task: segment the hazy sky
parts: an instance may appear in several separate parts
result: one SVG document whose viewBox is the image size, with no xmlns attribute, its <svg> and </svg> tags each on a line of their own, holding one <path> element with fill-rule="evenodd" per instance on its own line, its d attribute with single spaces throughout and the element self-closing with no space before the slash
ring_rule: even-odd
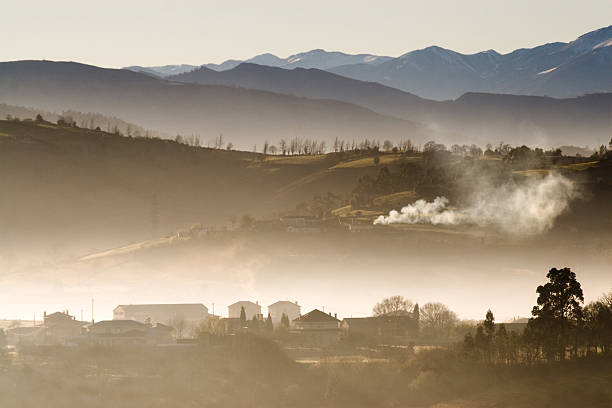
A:
<svg viewBox="0 0 612 408">
<path fill-rule="evenodd" d="M 298 52 L 317 48 L 397 56 L 414 49 L 437 45 L 463 52 L 474 52 L 491 49 L 503 52 L 553 41 L 571 41 L 580 34 L 612 24 L 612 0 L 570 0 L 435 0 L 363 1 L 359 0 L 309 1 L 236 1 L 176 0 L 172 1 L 134 0 L 92 2 L 80 0 L 4 0 L 0 17 L 0 60 L 34 59 L 73 60 L 108 67 L 185 63 L 196 64 L 222 61 L 229 58 L 247 58 L 260 53 L 271 52 L 282 57 Z"/>
</svg>

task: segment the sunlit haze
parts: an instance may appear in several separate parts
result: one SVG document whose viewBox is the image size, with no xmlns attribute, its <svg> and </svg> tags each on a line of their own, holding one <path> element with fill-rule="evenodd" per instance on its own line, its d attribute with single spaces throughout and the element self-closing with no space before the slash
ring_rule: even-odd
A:
<svg viewBox="0 0 612 408">
<path fill-rule="evenodd" d="M 0 32 L 0 46 L 3 60 L 40 59 L 77 61 L 107 67 L 119 67 L 131 65 L 147 65 L 219 63 L 230 58 L 244 59 L 267 52 L 283 57 L 317 48 L 352 53 L 369 53 L 396 57 L 409 51 L 435 45 L 465 53 L 494 49 L 501 53 L 551 42 L 572 40 L 582 33 L 608 25 L 612 14 L 612 2 L 605 0 L 587 0 L 579 2 L 539 1 L 520 0 L 511 2 L 476 0 L 461 1 L 447 0 L 433 2 L 411 1 L 381 1 L 373 5 L 371 1 L 310 1 L 306 2 L 266 1 L 259 2 L 245 1 L 121 1 L 115 0 L 93 3 L 70 0 L 54 1 L 8 1 L 3 4 Z"/>
</svg>

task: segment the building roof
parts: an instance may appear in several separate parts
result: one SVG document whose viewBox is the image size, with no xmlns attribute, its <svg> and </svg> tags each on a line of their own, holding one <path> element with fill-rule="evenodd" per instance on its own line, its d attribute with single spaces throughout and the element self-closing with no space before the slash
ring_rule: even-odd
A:
<svg viewBox="0 0 612 408">
<path fill-rule="evenodd" d="M 289 305 L 293 306 L 300 307 L 297 303 L 298 302 L 284 301 L 278 301 L 274 303 L 269 305 L 268 308 L 276 306 Z"/>
<path fill-rule="evenodd" d="M 132 320 L 105 320 L 94 323 L 91 327 L 142 327 L 142 328 L 146 327 L 146 324 Z"/>
<path fill-rule="evenodd" d="M 227 306 L 230 307 L 236 306 L 240 306 L 253 305 L 251 306 L 262 307 L 258 304 L 250 301 L 239 301 Z"/>
<path fill-rule="evenodd" d="M 322 322 L 339 322 L 339 320 L 331 315 L 332 314 L 327 314 L 315 308 L 314 310 L 293 320 L 295 322 L 305 322 L 309 323 Z"/>
<path fill-rule="evenodd" d="M 352 318 L 344 318 L 341 322 L 354 326 L 374 324 L 388 323 L 392 323 L 411 322 L 415 320 L 411 314 L 387 314 L 387 315 L 364 317 Z"/>
<path fill-rule="evenodd" d="M 113 337 L 111 338 L 120 337 L 124 337 L 128 338 L 133 337 L 144 337 L 145 335 L 145 331 L 141 330 L 128 330 L 130 331 L 126 331 L 119 333 L 95 333 L 95 337 Z"/>
<path fill-rule="evenodd" d="M 9 334 L 21 336 L 32 336 L 43 332 L 43 327 L 39 326 L 26 326 L 24 327 L 18 327 L 12 328 L 7 330 L 7 334 Z"/>
<path fill-rule="evenodd" d="M 53 312 L 55 313 L 47 314 L 44 316 L 48 319 L 51 318 L 62 318 L 71 319 L 75 318 L 73 316 L 68 314 L 69 313 L 61 312 Z"/>
<path fill-rule="evenodd" d="M 139 311 L 146 311 L 150 312 L 159 311 L 166 311 L 169 309 L 179 309 L 184 311 L 188 309 L 195 311 L 199 311 L 203 309 L 207 311 L 208 309 L 206 306 L 200 303 L 192 303 L 188 304 L 139 304 L 119 305 L 114 309 L 123 308 L 124 310 Z"/>
<path fill-rule="evenodd" d="M 57 328 L 65 328 L 68 326 L 72 326 L 77 327 L 84 326 L 90 324 L 90 322 L 76 320 L 75 317 L 64 312 L 53 312 L 55 313 L 44 315 L 43 326 L 50 329 Z"/>
</svg>

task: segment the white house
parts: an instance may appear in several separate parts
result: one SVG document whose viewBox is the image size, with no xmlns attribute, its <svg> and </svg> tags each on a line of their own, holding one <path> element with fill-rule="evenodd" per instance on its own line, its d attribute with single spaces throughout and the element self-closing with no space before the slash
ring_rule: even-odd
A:
<svg viewBox="0 0 612 408">
<path fill-rule="evenodd" d="M 273 325 L 277 325 L 280 321 L 283 313 L 287 315 L 290 322 L 291 322 L 301 316 L 301 306 L 299 306 L 297 302 L 283 301 L 278 301 L 268 306 L 268 312 L 272 318 Z"/>
<path fill-rule="evenodd" d="M 244 308 L 246 315 L 247 320 L 251 320 L 255 316 L 261 315 L 261 307 L 258 302 L 254 303 L 250 301 L 239 301 L 229 306 L 228 307 L 228 318 L 240 318 L 241 309 Z"/>
</svg>

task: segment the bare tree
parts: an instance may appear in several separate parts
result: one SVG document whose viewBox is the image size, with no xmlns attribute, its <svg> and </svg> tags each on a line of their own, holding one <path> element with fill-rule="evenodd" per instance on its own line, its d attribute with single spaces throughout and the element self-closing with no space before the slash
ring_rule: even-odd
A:
<svg viewBox="0 0 612 408">
<path fill-rule="evenodd" d="M 186 321 L 184 317 L 179 315 L 176 315 L 171 318 L 169 322 L 168 321 L 169 325 L 175 329 L 176 337 L 179 339 L 183 338 L 183 335 L 187 325 Z"/>
<path fill-rule="evenodd" d="M 457 315 L 442 303 L 434 302 L 424 304 L 420 309 L 420 324 L 423 329 L 430 332 L 435 335 L 449 336 L 451 331 L 456 325 L 458 321 Z"/>
<path fill-rule="evenodd" d="M 408 313 L 408 311 L 413 309 L 413 303 L 401 296 L 397 295 L 384 299 L 376 304 L 373 309 L 373 316 L 379 316 L 397 314 Z"/>
</svg>

